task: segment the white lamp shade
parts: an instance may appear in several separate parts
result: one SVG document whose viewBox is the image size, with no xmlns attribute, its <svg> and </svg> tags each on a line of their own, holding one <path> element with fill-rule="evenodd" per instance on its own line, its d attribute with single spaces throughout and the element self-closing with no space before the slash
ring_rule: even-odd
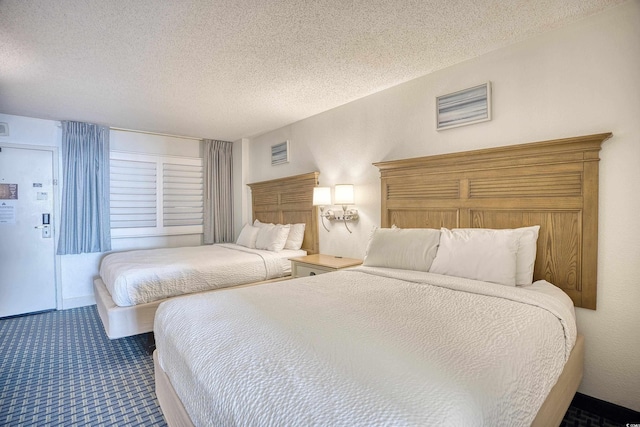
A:
<svg viewBox="0 0 640 427">
<path fill-rule="evenodd" d="M 335 186 L 334 190 L 335 192 L 335 204 L 340 205 L 349 205 L 354 204 L 354 186 L 351 184 L 340 184 Z"/>
<path fill-rule="evenodd" d="M 313 206 L 324 206 L 331 205 L 331 192 L 330 187 L 314 187 L 313 192 Z"/>
</svg>

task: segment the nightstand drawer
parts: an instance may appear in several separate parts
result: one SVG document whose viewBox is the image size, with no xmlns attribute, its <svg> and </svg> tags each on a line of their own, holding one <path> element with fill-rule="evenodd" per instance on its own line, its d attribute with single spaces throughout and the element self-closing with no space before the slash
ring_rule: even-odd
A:
<svg viewBox="0 0 640 427">
<path fill-rule="evenodd" d="M 336 271 L 345 268 L 353 267 L 361 264 L 362 260 L 358 259 L 346 258 L 320 254 L 314 254 L 305 256 L 290 258 L 292 269 L 291 273 L 293 277 L 305 277 Z"/>
<path fill-rule="evenodd" d="M 314 266 L 306 265 L 298 263 L 294 263 L 294 271 L 291 272 L 294 277 L 299 277 L 314 276 L 314 275 L 326 273 L 331 271 L 335 271 L 335 269 L 325 269 L 318 266 Z"/>
</svg>

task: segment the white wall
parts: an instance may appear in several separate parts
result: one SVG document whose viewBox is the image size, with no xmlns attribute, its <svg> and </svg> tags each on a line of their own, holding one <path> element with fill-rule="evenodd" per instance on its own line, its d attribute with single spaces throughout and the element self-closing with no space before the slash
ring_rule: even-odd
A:
<svg viewBox="0 0 640 427">
<path fill-rule="evenodd" d="M 372 162 L 576 136 L 611 131 L 615 136 L 606 142 L 601 152 L 598 284 L 598 311 L 577 309 L 578 327 L 586 339 L 586 359 L 585 376 L 579 392 L 640 411 L 640 311 L 637 306 L 640 301 L 640 226 L 637 220 L 640 204 L 637 187 L 640 178 L 640 2 L 633 0 L 620 6 L 572 25 L 392 88 L 252 139 L 250 145 L 248 180 L 252 182 L 319 170 L 321 186 L 347 182 L 356 183 L 356 201 L 361 217 L 350 236 L 340 223 L 332 224 L 330 234 L 320 228 L 321 252 L 362 258 L 370 229 L 380 221 L 380 202 L 379 174 Z M 435 130 L 434 97 L 485 82 L 493 82 L 493 121 L 439 132 Z M 291 141 L 291 163 L 270 167 L 269 146 L 287 139 Z"/>
<path fill-rule="evenodd" d="M 244 224 L 251 220 L 251 197 L 248 185 L 250 183 L 247 179 L 249 168 L 249 139 L 241 139 L 233 142 L 232 154 L 233 182 L 233 193 L 234 197 L 233 204 L 233 220 L 235 237 L 239 236 L 241 230 Z"/>
<path fill-rule="evenodd" d="M 104 253 L 85 254 L 57 256 L 57 285 L 61 293 L 62 305 L 57 309 L 64 309 L 94 304 L 95 302 L 92 286 L 93 280 L 98 274 L 99 263 Z M 127 151 L 151 154 L 174 155 L 193 157 L 201 157 L 200 141 L 155 135 L 111 130 L 110 136 L 111 150 Z M 0 141 L 16 144 L 25 144 L 61 147 L 61 131 L 57 121 L 47 120 L 0 114 L 0 122 L 9 123 L 10 137 L 0 137 Z M 112 239 L 112 251 L 119 251 L 159 247 L 191 246 L 201 244 L 202 234 L 194 235 Z M 58 160 L 60 173 L 56 204 L 58 208 L 54 215 L 57 232 L 59 228 L 59 211 L 63 172 L 61 158 Z"/>
</svg>

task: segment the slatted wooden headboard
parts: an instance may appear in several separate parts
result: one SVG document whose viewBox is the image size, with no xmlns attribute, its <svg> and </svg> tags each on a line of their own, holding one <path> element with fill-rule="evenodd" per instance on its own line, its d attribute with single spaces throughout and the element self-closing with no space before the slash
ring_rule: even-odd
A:
<svg viewBox="0 0 640 427">
<path fill-rule="evenodd" d="M 305 223 L 305 235 L 302 248 L 310 254 L 319 253 L 318 222 L 317 207 L 312 206 L 313 190 L 318 184 L 319 171 L 305 174 L 249 184 L 252 192 L 252 208 L 253 220 L 257 219 L 262 222 L 286 224 Z"/>
<path fill-rule="evenodd" d="M 382 190 L 382 227 L 429 228 L 512 228 L 534 225 L 541 225 L 534 275 L 535 280 L 544 279 L 564 290 L 572 299 L 577 307 L 596 309 L 598 198 L 598 163 L 601 144 L 612 136 L 611 132 L 579 137 L 426 157 L 374 163 L 380 169 Z"/>
</svg>

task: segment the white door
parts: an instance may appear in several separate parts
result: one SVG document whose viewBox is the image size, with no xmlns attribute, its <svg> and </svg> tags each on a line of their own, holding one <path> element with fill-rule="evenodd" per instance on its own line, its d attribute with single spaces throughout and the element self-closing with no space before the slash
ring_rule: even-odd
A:
<svg viewBox="0 0 640 427">
<path fill-rule="evenodd" d="M 53 178 L 53 152 L 44 149 L 12 147 L 0 145 L 0 317 L 4 317 L 56 308 L 55 267 L 55 240 L 53 236 L 54 191 Z"/>
</svg>

